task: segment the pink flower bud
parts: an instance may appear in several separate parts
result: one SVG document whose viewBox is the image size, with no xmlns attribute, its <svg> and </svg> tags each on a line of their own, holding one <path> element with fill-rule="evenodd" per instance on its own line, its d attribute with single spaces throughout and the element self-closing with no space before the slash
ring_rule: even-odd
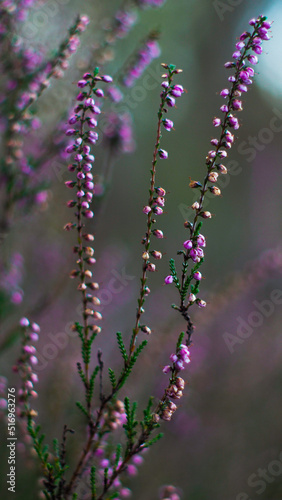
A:
<svg viewBox="0 0 282 500">
<path fill-rule="evenodd" d="M 193 242 L 190 240 L 186 240 L 183 244 L 184 248 L 189 249 L 191 249 L 193 246 Z"/>
<path fill-rule="evenodd" d="M 172 275 L 168 275 L 165 279 L 166 280 L 164 280 L 166 284 L 172 284 L 173 282 L 173 277 Z"/>
<path fill-rule="evenodd" d="M 148 206 L 144 206 L 142 211 L 143 211 L 144 214 L 149 214 L 150 213 L 152 209 Z"/>
</svg>

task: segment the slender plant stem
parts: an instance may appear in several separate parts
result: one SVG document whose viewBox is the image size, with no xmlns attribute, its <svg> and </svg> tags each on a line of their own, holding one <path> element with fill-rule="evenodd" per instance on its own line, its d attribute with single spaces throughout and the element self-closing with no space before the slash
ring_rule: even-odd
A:
<svg viewBox="0 0 282 500">
<path fill-rule="evenodd" d="M 156 172 L 157 159 L 161 138 L 161 128 L 166 101 L 171 85 L 173 75 L 169 71 L 169 79 L 168 77 L 169 86 L 162 92 L 160 107 L 158 113 L 158 119 L 156 140 L 153 155 L 150 185 L 148 205 L 151 209 L 147 215 L 147 227 L 144 245 L 145 253 L 149 255 L 144 260 L 142 268 L 141 285 L 138 301 L 135 324 L 131 340 L 129 354 L 129 360 L 135 349 L 137 337 L 140 329 L 140 320 L 142 315 L 143 307 L 145 300 L 145 288 L 147 280 L 147 269 L 149 258 L 150 245 L 151 239 L 153 220 L 153 206 L 155 186 Z"/>
</svg>

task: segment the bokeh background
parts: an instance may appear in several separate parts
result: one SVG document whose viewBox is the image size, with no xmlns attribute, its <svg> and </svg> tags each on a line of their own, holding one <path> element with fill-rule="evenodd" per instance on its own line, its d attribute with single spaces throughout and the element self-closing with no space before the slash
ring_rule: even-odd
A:
<svg viewBox="0 0 282 500">
<path fill-rule="evenodd" d="M 151 449 L 136 478 L 128 482 L 135 500 L 158 498 L 159 485 L 171 483 L 180 488 L 184 500 L 282 500 L 281 384 L 282 380 L 281 306 L 276 304 L 258 318 L 258 305 L 270 300 L 274 290 L 282 290 L 281 199 L 282 82 L 282 1 L 249 1 L 167 0 L 163 8 L 141 12 L 137 26 L 127 38 L 118 42 L 116 59 L 107 65 L 107 72 L 114 75 L 152 28 L 159 30 L 162 56 L 150 66 L 152 84 L 161 73 L 160 62 L 174 63 L 184 71 L 178 80 L 188 91 L 169 114 L 175 123 L 175 131 L 163 135 L 163 147 L 169 151 L 169 160 L 158 165 L 158 183 L 168 191 L 165 217 L 159 218 L 159 227 L 165 232 L 166 240 L 158 240 L 155 246 L 165 254 L 150 282 L 152 293 L 146 307 L 146 323 L 153 329 L 147 350 L 141 358 L 129 383 L 128 391 L 131 398 L 139 401 L 140 412 L 149 395 L 161 395 L 166 379 L 161 370 L 175 346 L 175 339 L 184 326 L 169 304 L 176 300 L 175 289 L 163 286 L 170 257 L 175 257 L 186 236 L 183 223 L 189 216 L 194 194 L 188 187 L 189 177 L 202 180 L 205 170 L 205 158 L 213 132 L 212 121 L 222 103 L 219 93 L 226 85 L 228 73 L 223 64 L 230 59 L 236 39 L 246 28 L 249 19 L 262 13 L 274 21 L 271 41 L 266 43 L 258 66 L 255 83 L 246 97 L 237 141 L 228 159 L 235 162 L 234 172 L 222 180 L 222 198 L 209 199 L 209 210 L 216 216 L 204 224 L 207 246 L 201 297 L 209 303 L 205 310 L 193 310 L 196 329 L 184 396 L 172 422 L 162 424 L 166 437 Z M 39 397 L 36 404 L 47 440 L 60 435 L 64 423 L 76 428 L 78 436 L 83 436 L 83 424 L 73 402 L 80 398 L 81 386 L 75 371 L 75 363 L 79 357 L 79 343 L 68 335 L 67 347 L 48 350 L 47 345 L 54 344 L 51 336 L 65 331 L 78 316 L 79 297 L 67 273 L 73 268 L 72 235 L 61 230 L 71 215 L 65 206 L 68 196 L 64 184 L 69 175 L 59 167 L 65 162 L 58 156 L 45 173 L 50 182 L 48 207 L 17 221 L 3 246 L 7 256 L 16 251 L 23 255 L 25 264 L 22 284 L 24 299 L 20 305 L 11 307 L 1 323 L 1 337 L 7 339 L 21 316 L 29 314 L 40 324 L 42 332 L 39 344 Z M 128 90 L 127 110 L 132 114 L 136 147 L 133 154 L 120 155 L 114 163 L 111 183 L 105 196 L 97 201 L 97 216 L 92 224 L 95 235 L 96 275 L 104 294 L 103 329 L 96 345 L 103 350 L 104 362 L 114 368 L 120 364 L 115 344 L 115 332 L 120 330 L 128 340 L 134 321 L 141 264 L 140 253 L 145 224 L 142 206 L 146 203 L 150 165 L 156 130 L 156 114 L 159 102 L 159 85 L 150 90 L 145 89 L 141 78 L 137 83 L 138 90 Z M 39 101 L 37 108 L 46 133 L 55 135 L 64 114 L 74 102 L 77 81 L 91 59 L 93 44 L 101 37 L 103 23 L 121 6 L 117 1 L 72 1 L 66 2 L 44 1 L 38 8 L 43 9 L 56 3 L 58 11 L 29 43 L 45 45 L 50 52 L 55 49 L 77 12 L 90 15 L 91 24 L 82 38 L 81 46 L 63 80 L 55 80 Z M 37 498 L 37 472 L 33 460 L 18 452 L 16 500 L 33 500 Z M 10 369 L 20 349 L 17 337 L 1 353 L 1 372 L 13 387 L 18 381 Z M 246 339 L 235 344 L 231 353 L 226 341 L 226 333 L 237 336 L 241 319 L 251 326 Z M 4 441 L 1 451 L 1 498 L 8 499 L 5 481 L 7 452 Z M 97 169 L 101 172 L 107 159 L 104 148 L 97 148 Z M 261 490 L 253 475 L 266 468 L 268 475 Z M 78 444 L 72 439 L 70 461 L 75 459 Z M 109 285 L 114 277 L 120 292 L 112 293 Z M 280 131 L 273 131 L 273 118 Z M 121 282 L 117 276 L 126 276 Z M 33 10 L 28 21 L 32 22 Z"/>
</svg>

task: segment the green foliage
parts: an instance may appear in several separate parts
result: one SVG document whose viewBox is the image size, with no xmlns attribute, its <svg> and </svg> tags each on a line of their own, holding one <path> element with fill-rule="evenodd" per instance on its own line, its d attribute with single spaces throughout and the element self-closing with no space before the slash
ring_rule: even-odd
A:
<svg viewBox="0 0 282 500">
<path fill-rule="evenodd" d="M 108 369 L 109 373 L 109 377 L 111 382 L 112 388 L 114 390 L 116 386 L 116 377 L 114 371 L 110 368 Z"/>
<path fill-rule="evenodd" d="M 86 386 L 86 378 L 84 373 L 81 367 L 81 364 L 79 363 L 77 363 L 77 367 L 79 375 L 84 385 Z"/>
<path fill-rule="evenodd" d="M 90 480 L 91 488 L 91 500 L 96 500 L 96 469 L 93 465 L 91 468 Z"/>
<path fill-rule="evenodd" d="M 126 424 L 123 425 L 128 440 L 127 445 L 127 450 L 131 450 L 134 443 L 134 437 L 135 437 L 137 433 L 136 428 L 138 424 L 136 417 L 137 403 L 135 402 L 134 401 L 131 408 L 130 402 L 128 397 L 125 397 L 124 403 L 125 407 L 125 411 L 127 420 Z"/>
<path fill-rule="evenodd" d="M 107 466 L 104 470 L 104 485 L 107 486 L 108 480 L 108 468 Z"/>
<path fill-rule="evenodd" d="M 145 443 L 144 446 L 146 448 L 150 447 L 151 446 L 157 442 L 163 437 L 163 433 L 159 433 L 159 434 L 150 440 Z"/>
<path fill-rule="evenodd" d="M 122 448 L 121 444 L 118 443 L 116 447 L 115 459 L 114 464 L 114 468 L 113 470 L 115 471 L 117 469 L 118 465 L 122 452 Z"/>
<path fill-rule="evenodd" d="M 121 332 L 117 332 L 117 341 L 120 351 L 125 363 L 126 363 L 128 358 L 127 355 L 126 349 L 122 338 L 122 334 Z"/>
<path fill-rule="evenodd" d="M 139 356 L 146 345 L 147 345 L 148 341 L 146 340 L 144 340 L 136 349 L 133 353 L 129 361 L 124 370 L 122 377 L 122 379 L 119 386 L 122 387 L 130 374 Z"/>
<path fill-rule="evenodd" d="M 89 388 L 87 396 L 87 402 L 89 402 L 90 404 L 91 398 L 92 400 L 94 390 L 95 380 L 96 377 L 99 372 L 99 365 L 97 365 L 94 370 L 90 378 L 89 383 Z"/>
<path fill-rule="evenodd" d="M 88 365 L 89 365 L 91 357 L 91 352 L 92 344 L 97 335 L 96 331 L 95 333 L 94 331 L 89 339 L 83 338 L 82 341 L 82 356 L 85 364 Z"/>
<path fill-rule="evenodd" d="M 81 410 L 84 415 L 88 418 L 88 413 L 86 409 L 80 402 L 76 402 L 76 406 Z"/>
<path fill-rule="evenodd" d="M 194 237 L 197 237 L 199 234 L 203 223 L 201 220 L 197 225 L 194 233 Z"/>
<path fill-rule="evenodd" d="M 143 412 L 144 416 L 144 418 L 143 422 L 146 426 L 150 424 L 151 422 L 151 411 L 153 403 L 153 397 L 150 397 L 146 408 L 145 408 Z"/>
<path fill-rule="evenodd" d="M 183 332 L 181 332 L 178 339 L 176 347 L 176 353 L 180 348 L 181 344 L 183 344 L 184 336 L 185 338 L 185 333 Z"/>
<path fill-rule="evenodd" d="M 47 469 L 49 452 L 48 454 L 48 447 L 47 445 L 43 446 L 43 442 L 45 438 L 45 435 L 38 436 L 41 428 L 39 425 L 34 428 L 34 424 L 31 416 L 28 416 L 27 428 L 28 432 L 32 439 L 34 448 L 41 462 L 43 469 Z"/>
<path fill-rule="evenodd" d="M 184 302 L 187 296 L 189 290 L 189 286 L 193 278 L 194 273 L 198 270 L 204 261 L 203 257 L 199 262 L 195 264 L 195 265 L 192 269 L 190 275 L 186 278 L 185 282 L 181 291 L 181 298 L 183 302 Z M 200 282 L 198 280 L 195 285 L 191 285 L 191 292 L 196 295 L 199 293 L 199 286 Z"/>
<path fill-rule="evenodd" d="M 180 290 L 180 284 L 177 275 L 176 266 L 175 268 L 175 263 L 174 259 L 171 258 L 169 262 L 170 270 L 174 282 L 176 287 Z"/>
</svg>

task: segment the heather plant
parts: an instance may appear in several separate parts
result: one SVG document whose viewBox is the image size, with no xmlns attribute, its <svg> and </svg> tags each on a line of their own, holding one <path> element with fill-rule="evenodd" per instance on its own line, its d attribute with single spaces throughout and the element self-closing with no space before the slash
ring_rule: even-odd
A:
<svg viewBox="0 0 282 500">
<path fill-rule="evenodd" d="M 118 78 L 110 76 L 104 66 L 114 59 L 117 41 L 124 38 L 137 22 L 139 9 L 150 7 L 162 7 L 163 1 L 136 1 L 126 3 L 104 27 L 103 35 L 89 56 L 89 64 L 77 82 L 78 92 L 72 111 L 66 110 L 63 128 L 65 138 L 57 141 L 56 148 L 61 147 L 61 158 L 69 160 L 66 169 L 70 177 L 64 184 L 72 195 L 66 204 L 71 214 L 64 227 L 71 237 L 75 264 L 69 274 L 76 286 L 79 305 L 71 318 L 73 338 L 72 342 L 80 345 L 80 357 L 73 368 L 80 380 L 81 398 L 75 404 L 85 431 L 78 439 L 74 456 L 70 456 L 76 431 L 66 422 L 59 437 L 50 446 L 39 423 L 41 417 L 36 408 L 38 375 L 36 369 L 38 362 L 36 343 L 41 335 L 39 325 L 28 317 L 19 318 L 21 349 L 13 370 L 21 381 L 16 396 L 15 415 L 25 456 L 33 455 L 41 473 L 39 497 L 48 499 L 97 500 L 129 497 L 128 479 L 133 478 L 146 458 L 146 452 L 163 437 L 165 422 L 173 420 L 188 381 L 181 375 L 191 361 L 195 322 L 191 318 L 191 307 L 202 309 L 208 305 L 200 293 L 206 244 L 203 223 L 214 215 L 205 208 L 206 196 L 221 197 L 221 191 L 217 184 L 218 178 L 229 171 L 224 163 L 235 140 L 240 124 L 238 114 L 243 108 L 243 97 L 253 82 L 258 57 L 262 52 L 262 43 L 270 39 L 271 23 L 262 15 L 249 21 L 250 30 L 241 34 L 231 60 L 224 65 L 230 73 L 228 86 L 219 93 L 225 102 L 220 109 L 220 116 L 213 119 L 213 125 L 220 134 L 211 140 L 212 149 L 206 154 L 203 181 L 190 179 L 189 188 L 198 193 L 198 199 L 192 203 L 193 218 L 184 222 L 185 233 L 183 247 L 177 252 L 180 263 L 171 257 L 169 264 L 170 271 L 163 281 L 165 285 L 175 285 L 177 300 L 171 307 L 179 313 L 185 324 L 184 331 L 178 332 L 174 349 L 162 371 L 167 378 L 157 395 L 152 381 L 149 390 L 152 394 L 144 408 L 135 399 L 128 387 L 132 374 L 145 351 L 149 352 L 152 329 L 145 320 L 145 304 L 151 299 L 150 278 L 156 271 L 165 251 L 165 234 L 161 222 L 164 215 L 169 186 L 164 188 L 158 184 L 158 173 L 164 160 L 171 159 L 166 144 L 167 133 L 174 134 L 173 108 L 178 108 L 187 96 L 181 81 L 182 70 L 173 64 L 161 63 L 163 73 L 160 77 L 160 102 L 156 111 L 156 135 L 149 175 L 148 195 L 142 210 L 145 221 L 140 253 L 141 276 L 135 317 L 131 335 L 116 331 L 114 355 L 119 361 L 115 371 L 105 360 L 97 341 L 103 333 L 99 294 L 100 283 L 96 276 L 96 254 L 94 248 L 96 230 L 91 221 L 97 218 L 98 198 L 111 184 L 113 163 L 124 153 L 133 152 L 135 143 L 132 130 L 132 116 L 118 108 L 124 97 L 119 87 L 131 88 L 151 62 L 160 55 L 159 33 L 151 31 L 117 72 Z M 12 2 L 3 2 L 1 8 L 1 42 L 7 54 L 2 63 L 2 70 L 5 75 L 1 101 L 4 135 L 3 144 L 4 152 L 1 162 L 1 188 L 4 192 L 1 225 L 2 235 L 12 230 L 14 217 L 22 218 L 37 205 L 47 201 L 49 189 L 45 178 L 37 173 L 48 161 L 48 152 L 40 152 L 40 143 L 32 151 L 33 133 L 40 126 L 34 105 L 54 77 L 61 78 L 68 67 L 68 59 L 78 49 L 80 36 L 90 22 L 87 16 L 79 16 L 53 58 L 49 59 L 44 52 L 30 51 L 17 33 L 19 21 L 23 22 L 32 2 L 21 2 L 19 7 Z M 22 256 L 14 252 L 10 261 L 2 264 L 0 285 L 3 295 L 1 307 L 5 316 L 9 301 L 15 305 L 23 302 L 24 294 L 21 285 Z M 167 485 L 159 490 L 159 499 L 179 500 L 181 493 L 175 486 Z M 7 381 L 3 376 L 0 381 L 0 409 L 7 410 L 5 394 Z M 96 169 L 96 150 L 104 147 L 106 159 L 104 169 Z M 7 418 L 10 436 L 16 431 L 10 409 Z M 15 490 L 11 479 L 9 492 Z M 108 102 L 116 104 L 113 111 Z M 29 493 L 36 490 L 35 484 Z"/>
</svg>

